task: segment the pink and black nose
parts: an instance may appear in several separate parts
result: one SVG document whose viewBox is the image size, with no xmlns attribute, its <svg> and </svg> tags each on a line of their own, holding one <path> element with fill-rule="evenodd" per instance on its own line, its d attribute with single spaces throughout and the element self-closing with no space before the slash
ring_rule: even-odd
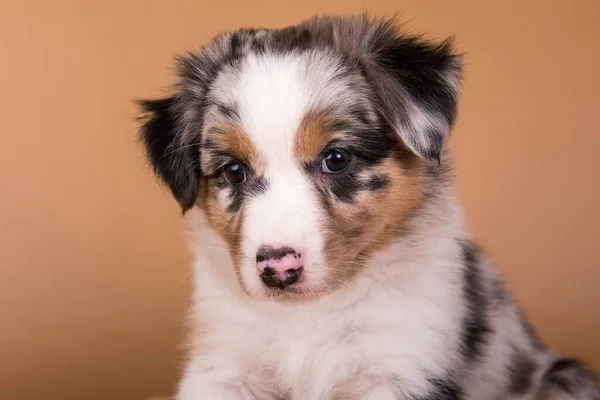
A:
<svg viewBox="0 0 600 400">
<path fill-rule="evenodd" d="M 257 270 L 264 284 L 269 287 L 283 289 L 300 281 L 303 269 L 302 254 L 294 249 L 286 246 L 277 248 L 271 246 L 261 245 L 256 253 Z"/>
</svg>

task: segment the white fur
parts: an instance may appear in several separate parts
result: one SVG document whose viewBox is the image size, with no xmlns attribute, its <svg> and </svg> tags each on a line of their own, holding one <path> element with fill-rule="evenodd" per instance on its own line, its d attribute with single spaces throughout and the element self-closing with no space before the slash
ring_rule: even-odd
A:
<svg viewBox="0 0 600 400">
<path fill-rule="evenodd" d="M 316 301 L 302 303 L 284 304 L 271 301 L 253 301 L 245 299 L 239 292 L 225 246 L 206 225 L 201 211 L 193 212 L 192 225 L 196 232 L 194 243 L 196 253 L 195 274 L 196 297 L 194 307 L 194 323 L 205 333 L 195 338 L 194 351 L 179 392 L 178 400 L 230 398 L 267 399 L 276 397 L 273 388 L 289 394 L 291 399 L 329 399 L 333 389 L 348 390 L 356 398 L 391 398 L 392 385 L 403 387 L 413 395 L 427 392 L 430 384 L 424 377 L 445 373 L 450 361 L 447 356 L 457 346 L 461 317 L 460 266 L 459 249 L 455 241 L 444 239 L 461 230 L 460 213 L 450 207 L 449 219 L 418 228 L 413 240 L 397 245 L 376 257 L 368 270 L 351 286 Z"/>
</svg>

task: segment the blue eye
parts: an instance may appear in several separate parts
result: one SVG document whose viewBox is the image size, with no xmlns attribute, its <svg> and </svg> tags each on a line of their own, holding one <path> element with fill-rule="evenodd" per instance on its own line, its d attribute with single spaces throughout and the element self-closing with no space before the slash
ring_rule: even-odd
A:
<svg viewBox="0 0 600 400">
<path fill-rule="evenodd" d="M 332 149 L 327 151 L 323 157 L 322 162 L 321 168 L 323 172 L 331 174 L 340 173 L 347 169 L 350 164 L 350 155 L 346 152 L 342 150 L 336 149 Z"/>
<path fill-rule="evenodd" d="M 225 177 L 227 181 L 233 185 L 239 185 L 243 184 L 246 180 L 246 174 L 245 167 L 241 163 L 237 162 L 232 163 L 225 166 L 223 172 Z"/>
</svg>

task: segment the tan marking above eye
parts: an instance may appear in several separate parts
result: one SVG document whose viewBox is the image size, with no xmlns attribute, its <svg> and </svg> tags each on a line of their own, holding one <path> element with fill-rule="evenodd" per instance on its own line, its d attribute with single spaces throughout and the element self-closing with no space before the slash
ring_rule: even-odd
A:
<svg viewBox="0 0 600 400">
<path fill-rule="evenodd" d="M 232 157 L 238 160 L 247 166 L 251 167 L 255 170 L 262 168 L 264 164 L 258 151 L 252 142 L 248 134 L 238 125 L 231 123 L 227 123 L 213 128 L 207 134 L 212 142 L 216 144 L 220 150 L 230 153 Z"/>
<path fill-rule="evenodd" d="M 295 138 L 294 149 L 295 154 L 298 160 L 302 162 L 312 161 L 317 158 L 329 143 L 334 140 L 341 138 L 341 134 L 334 131 L 331 127 L 332 121 L 325 117 L 308 114 L 302 122 Z"/>
</svg>

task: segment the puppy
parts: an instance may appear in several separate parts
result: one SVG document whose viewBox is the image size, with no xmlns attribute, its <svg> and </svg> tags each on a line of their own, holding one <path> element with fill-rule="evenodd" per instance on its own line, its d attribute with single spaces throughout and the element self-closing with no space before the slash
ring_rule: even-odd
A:
<svg viewBox="0 0 600 400">
<path fill-rule="evenodd" d="M 461 57 L 454 52 L 451 40 L 435 43 L 396 31 L 393 21 L 359 17 L 317 17 L 284 29 L 243 29 L 217 37 L 200 52 L 179 57 L 179 80 L 171 97 L 140 102 L 146 118 L 140 134 L 153 168 L 191 219 L 195 255 L 191 355 L 177 393 L 178 400 L 257 399 L 315 400 L 322 399 L 471 400 L 494 399 L 600 399 L 593 375 L 578 361 L 558 357 L 539 341 L 488 259 L 471 240 L 451 186 L 451 163 L 444 145 L 456 117 L 461 77 Z"/>
</svg>

